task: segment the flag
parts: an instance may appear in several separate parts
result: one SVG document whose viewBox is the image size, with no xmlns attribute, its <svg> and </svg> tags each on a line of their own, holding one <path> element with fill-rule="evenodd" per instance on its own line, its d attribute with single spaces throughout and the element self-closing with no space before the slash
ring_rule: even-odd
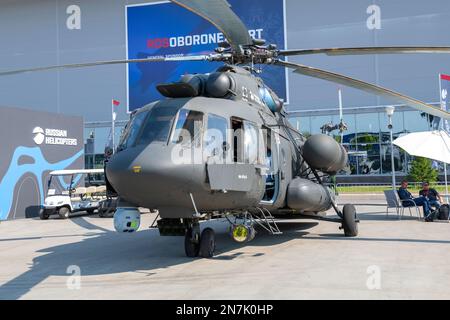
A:
<svg viewBox="0 0 450 320">
<path fill-rule="evenodd" d="M 112 102 L 112 113 L 113 121 L 116 121 L 117 115 L 117 114 L 114 109 L 114 107 L 120 106 L 120 101 L 113 99 Z"/>
<path fill-rule="evenodd" d="M 445 111 L 449 111 L 450 95 L 450 75 L 441 74 L 440 77 L 440 87 L 441 91 L 440 93 L 441 109 Z M 443 120 L 443 129 L 448 132 L 450 133 L 450 124 L 448 120 Z"/>
</svg>

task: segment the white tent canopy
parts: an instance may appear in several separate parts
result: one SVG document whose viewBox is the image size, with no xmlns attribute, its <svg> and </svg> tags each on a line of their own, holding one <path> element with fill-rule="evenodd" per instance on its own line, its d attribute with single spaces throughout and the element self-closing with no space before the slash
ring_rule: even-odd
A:
<svg viewBox="0 0 450 320">
<path fill-rule="evenodd" d="M 392 143 L 401 148 L 411 155 L 430 159 L 449 164 L 450 162 L 450 136 L 448 132 L 442 130 L 440 131 L 432 131 L 412 133 L 400 137 Z M 445 181 L 447 197 L 449 192 L 448 189 L 447 172 L 445 164 Z"/>
<path fill-rule="evenodd" d="M 408 134 L 400 137 L 393 142 L 397 146 L 401 148 L 411 155 L 430 159 L 449 164 L 450 162 L 450 135 L 444 131 L 429 131 L 427 132 L 421 132 Z"/>
</svg>

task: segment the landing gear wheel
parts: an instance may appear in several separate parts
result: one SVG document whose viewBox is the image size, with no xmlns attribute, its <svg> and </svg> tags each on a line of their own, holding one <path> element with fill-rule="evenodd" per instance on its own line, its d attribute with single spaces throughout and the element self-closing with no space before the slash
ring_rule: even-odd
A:
<svg viewBox="0 0 450 320">
<path fill-rule="evenodd" d="M 344 230 L 344 233 L 346 237 L 356 237 L 358 234 L 358 226 L 356 214 L 356 210 L 355 206 L 350 204 L 346 204 L 343 209 L 343 219 L 342 226 Z"/>
<path fill-rule="evenodd" d="M 190 228 L 186 231 L 184 244 L 185 246 L 185 252 L 187 257 L 194 258 L 198 256 L 199 255 L 200 243 L 200 234 L 197 232 L 193 232 L 195 231 L 191 228 Z"/>
<path fill-rule="evenodd" d="M 215 246 L 215 235 L 214 230 L 210 228 L 205 228 L 207 229 L 204 229 L 201 235 L 200 245 L 199 256 L 203 258 L 211 258 L 214 256 Z"/>
<path fill-rule="evenodd" d="M 61 207 L 58 211 L 58 213 L 61 219 L 67 219 L 69 218 L 70 210 L 69 208 L 65 207 Z"/>
<path fill-rule="evenodd" d="M 116 210 L 112 208 L 109 208 L 105 209 L 99 209 L 98 211 L 100 219 L 101 218 L 112 218 L 114 215 L 115 211 Z"/>
<path fill-rule="evenodd" d="M 49 215 L 50 214 L 46 213 L 46 210 L 42 208 L 41 210 L 40 208 L 39 215 L 40 219 L 43 220 L 47 220 L 49 219 Z"/>
</svg>

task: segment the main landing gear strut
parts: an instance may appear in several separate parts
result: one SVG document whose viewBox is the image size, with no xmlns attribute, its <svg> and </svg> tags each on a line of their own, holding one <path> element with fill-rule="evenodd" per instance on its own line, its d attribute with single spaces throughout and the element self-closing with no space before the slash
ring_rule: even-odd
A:
<svg viewBox="0 0 450 320">
<path fill-rule="evenodd" d="M 213 257 L 216 245 L 215 238 L 215 234 L 213 229 L 207 228 L 200 232 L 200 225 L 197 220 L 189 225 L 186 231 L 184 245 L 185 243 L 185 252 L 187 256 L 192 258 L 196 257 L 209 258 Z"/>
<path fill-rule="evenodd" d="M 336 213 L 339 217 L 339 219 L 325 218 L 321 218 L 321 220 L 333 222 L 341 223 L 340 230 L 344 230 L 345 237 L 356 237 L 358 234 L 358 225 L 359 221 L 357 217 L 355 205 L 349 204 L 344 205 L 343 209 L 344 210 L 340 211 L 336 204 L 334 200 L 332 200 L 332 206 Z M 321 178 L 318 174 L 316 170 L 312 169 L 312 171 L 318 183 L 325 187 Z M 328 188 L 325 189 L 329 192 Z M 329 196 L 333 199 L 331 195 Z"/>
</svg>

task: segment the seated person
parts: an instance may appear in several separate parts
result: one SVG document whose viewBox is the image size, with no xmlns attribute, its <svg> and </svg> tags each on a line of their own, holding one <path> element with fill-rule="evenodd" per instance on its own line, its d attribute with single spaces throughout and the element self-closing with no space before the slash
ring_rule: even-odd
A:
<svg viewBox="0 0 450 320">
<path fill-rule="evenodd" d="M 407 190 L 408 186 L 408 182 L 406 180 L 402 181 L 401 186 L 398 191 L 399 198 L 402 200 L 412 200 L 410 201 L 402 201 L 403 208 L 404 207 L 409 207 L 414 206 L 415 203 L 418 206 L 422 206 L 425 218 L 429 217 L 430 211 L 430 205 L 428 200 L 424 197 L 414 198 L 411 193 Z"/>
<path fill-rule="evenodd" d="M 422 185 L 422 189 L 419 193 L 419 195 L 425 197 L 428 201 L 431 207 L 433 207 L 437 209 L 439 209 L 442 202 L 441 196 L 440 195 L 434 188 L 430 188 L 429 183 L 425 181 Z"/>
</svg>

